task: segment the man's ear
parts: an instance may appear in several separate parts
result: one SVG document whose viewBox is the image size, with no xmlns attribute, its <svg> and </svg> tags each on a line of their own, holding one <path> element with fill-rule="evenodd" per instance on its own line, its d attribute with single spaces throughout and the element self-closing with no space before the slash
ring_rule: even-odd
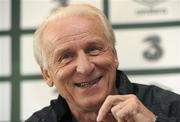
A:
<svg viewBox="0 0 180 122">
<path fill-rule="evenodd" d="M 46 81 L 46 82 L 49 87 L 53 87 L 54 84 L 52 79 L 50 75 L 48 70 L 46 70 L 48 69 L 42 66 L 41 67 L 40 66 L 41 70 L 43 76 Z"/>
<path fill-rule="evenodd" d="M 116 49 L 113 49 L 113 51 L 115 58 L 116 68 L 118 68 L 119 64 L 117 53 Z"/>
</svg>

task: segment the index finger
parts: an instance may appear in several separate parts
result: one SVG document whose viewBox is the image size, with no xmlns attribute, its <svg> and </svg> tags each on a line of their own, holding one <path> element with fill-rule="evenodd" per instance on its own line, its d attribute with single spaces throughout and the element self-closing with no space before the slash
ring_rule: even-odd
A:
<svg viewBox="0 0 180 122">
<path fill-rule="evenodd" d="M 111 109 L 112 107 L 112 106 L 116 105 L 119 101 L 124 101 L 123 97 L 119 97 L 122 95 L 109 95 L 104 102 L 100 109 L 98 113 L 97 120 L 98 121 L 102 121 Z"/>
</svg>

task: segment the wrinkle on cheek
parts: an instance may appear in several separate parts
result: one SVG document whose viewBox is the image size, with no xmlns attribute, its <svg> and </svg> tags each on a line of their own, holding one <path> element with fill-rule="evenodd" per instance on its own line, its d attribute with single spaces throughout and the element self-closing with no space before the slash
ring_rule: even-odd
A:
<svg viewBox="0 0 180 122">
<path fill-rule="evenodd" d="M 76 100 L 75 99 L 73 93 L 75 92 L 72 92 L 73 90 L 71 86 L 70 88 L 71 84 L 70 86 L 70 81 L 66 79 L 68 78 L 66 77 L 64 77 L 66 72 L 62 71 L 59 71 L 58 73 L 58 77 L 59 81 L 57 81 L 62 83 L 59 84 L 58 82 L 58 87 L 57 85 L 59 93 L 62 97 L 68 101 L 68 103 L 74 104 Z"/>
<path fill-rule="evenodd" d="M 56 76 L 55 80 L 56 78 L 55 84 L 57 85 L 55 85 L 59 92 L 59 94 L 63 96 L 64 97 L 63 93 L 64 95 L 64 89 L 65 89 L 67 88 L 63 86 L 65 86 L 63 82 L 64 77 L 63 79 L 64 74 L 63 76 L 63 71 L 60 71 L 58 70 L 54 73 L 56 74 L 55 78 Z M 62 84 L 63 84 L 63 85 L 62 86 Z M 63 89 L 63 87 L 64 87 L 64 88 Z"/>
</svg>

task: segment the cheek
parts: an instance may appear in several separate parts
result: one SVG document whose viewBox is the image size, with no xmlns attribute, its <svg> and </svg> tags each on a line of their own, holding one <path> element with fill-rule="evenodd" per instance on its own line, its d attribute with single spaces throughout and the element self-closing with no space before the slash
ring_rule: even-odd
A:
<svg viewBox="0 0 180 122">
<path fill-rule="evenodd" d="M 97 64 L 96 65 L 98 68 L 99 69 L 104 73 L 104 76 L 102 80 L 104 82 L 100 82 L 102 83 L 99 85 L 104 87 L 100 87 L 101 91 L 103 91 L 103 93 L 107 95 L 108 94 L 113 94 L 111 93 L 115 91 L 114 90 L 116 86 L 115 87 L 116 69 L 117 67 L 116 62 L 116 58 L 112 55 L 104 55 L 106 56 L 102 56 L 98 58 L 95 60 L 93 61 Z"/>
<path fill-rule="evenodd" d="M 58 89 L 59 93 L 62 93 L 67 90 L 64 89 L 68 88 L 69 85 L 71 85 L 71 82 L 69 82 L 73 80 L 70 79 L 73 73 L 73 69 L 72 71 L 73 67 L 71 66 L 68 66 L 59 68 L 57 66 L 53 71 L 55 72 L 52 74 L 55 74 L 53 78 L 54 84 L 57 89 Z"/>
<path fill-rule="evenodd" d="M 72 94 L 71 90 L 72 92 L 72 86 L 71 88 L 72 84 L 71 80 L 72 72 L 72 71 L 70 67 L 65 67 L 67 68 L 63 68 L 59 69 L 57 73 L 56 74 L 55 82 L 55 86 L 57 89 L 60 95 L 66 99 L 72 99 L 73 97 L 72 98 Z"/>
<path fill-rule="evenodd" d="M 94 57 L 94 61 L 93 59 L 94 63 L 96 63 L 97 66 L 100 66 L 104 68 L 111 69 L 116 69 L 116 57 L 115 59 L 114 55 L 110 54 L 109 55 L 105 55 L 99 56 L 95 58 Z"/>
<path fill-rule="evenodd" d="M 57 77 L 56 78 L 60 81 L 64 81 L 65 82 L 70 78 L 72 78 L 69 76 L 72 76 L 74 69 L 73 71 L 74 67 L 73 65 L 68 65 L 64 67 L 62 67 L 56 70 L 57 71 L 56 74 Z"/>
</svg>

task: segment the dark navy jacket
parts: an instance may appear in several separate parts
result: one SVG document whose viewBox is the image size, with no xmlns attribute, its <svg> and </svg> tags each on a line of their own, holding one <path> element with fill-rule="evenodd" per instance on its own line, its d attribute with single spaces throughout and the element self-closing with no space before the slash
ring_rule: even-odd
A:
<svg viewBox="0 0 180 122">
<path fill-rule="evenodd" d="M 157 118 L 156 122 L 180 122 L 180 95 L 171 92 L 152 85 L 144 85 L 133 83 L 130 82 L 126 76 L 122 71 L 117 71 L 116 80 L 116 86 L 119 91 L 119 94 L 135 94 L 145 106 L 157 116 Z M 36 112 L 28 119 L 24 122 L 77 122 L 71 113 L 71 112 L 65 100 L 60 96 L 56 100 L 52 100 L 50 106 L 46 107 L 41 110 Z"/>
</svg>

